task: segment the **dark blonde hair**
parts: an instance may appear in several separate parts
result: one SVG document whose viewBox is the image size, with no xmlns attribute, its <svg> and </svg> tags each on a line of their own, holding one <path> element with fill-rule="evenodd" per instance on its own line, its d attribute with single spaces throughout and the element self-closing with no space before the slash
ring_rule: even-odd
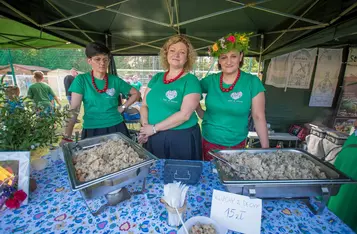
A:
<svg viewBox="0 0 357 234">
<path fill-rule="evenodd" d="M 184 70 L 187 72 L 191 71 L 196 60 L 197 56 L 197 54 L 188 38 L 182 35 L 174 35 L 167 40 L 163 46 L 160 51 L 160 58 L 161 64 L 165 71 L 169 69 L 169 64 L 167 58 L 168 50 L 171 45 L 181 42 L 185 44 L 187 48 L 187 60 L 185 64 L 184 65 Z"/>
<path fill-rule="evenodd" d="M 43 79 L 44 77 L 44 73 L 40 71 L 35 71 L 33 74 L 35 80 L 38 81 Z"/>
</svg>

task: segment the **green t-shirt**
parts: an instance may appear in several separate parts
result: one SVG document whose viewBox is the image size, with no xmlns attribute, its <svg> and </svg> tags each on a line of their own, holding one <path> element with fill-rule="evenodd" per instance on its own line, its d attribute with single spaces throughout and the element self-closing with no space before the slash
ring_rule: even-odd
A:
<svg viewBox="0 0 357 234">
<path fill-rule="evenodd" d="M 201 80 L 202 93 L 207 93 L 205 101 L 206 111 L 203 118 L 202 127 L 202 136 L 208 141 L 212 143 L 228 147 L 236 145 L 241 142 L 247 137 L 248 131 L 248 120 L 251 108 L 253 98 L 258 94 L 265 91 L 265 89 L 258 77 L 241 71 L 241 75 L 235 87 L 229 92 L 222 92 L 220 88 L 220 77 L 221 73 L 212 74 Z M 230 85 L 224 83 L 223 87 L 227 89 Z"/>
<path fill-rule="evenodd" d="M 328 208 L 335 214 L 355 232 L 357 232 L 357 205 L 356 201 L 357 193 L 357 184 L 345 184 L 341 186 L 341 187 L 337 195 L 331 197 L 328 204 Z M 346 175 L 354 180 L 357 180 L 357 172 L 356 168 L 357 162 L 357 136 L 354 132 L 343 145 L 342 149 L 339 153 L 334 164 L 335 167 Z"/>
<path fill-rule="evenodd" d="M 83 128 L 87 129 L 104 128 L 113 126 L 118 124 L 123 121 L 123 117 L 118 111 L 118 102 L 120 93 L 124 94 L 128 94 L 132 87 L 120 78 L 114 75 L 108 74 L 108 90 L 104 93 L 98 93 L 93 86 L 90 73 L 84 73 L 86 74 L 81 74 L 76 77 L 70 87 L 69 91 L 73 93 L 77 93 L 83 96 L 82 100 L 84 105 Z M 105 80 L 96 79 L 95 77 L 95 82 L 98 89 L 103 89 L 105 84 Z"/>
<path fill-rule="evenodd" d="M 148 116 L 148 120 L 149 124 L 157 124 L 166 119 L 175 113 L 180 111 L 184 96 L 194 93 L 201 94 L 201 89 L 199 81 L 196 76 L 189 73 L 177 80 L 173 82 L 168 84 L 164 84 L 164 73 L 158 73 L 149 82 L 148 86 L 151 90 L 147 95 L 146 100 L 148 107 L 149 111 Z M 198 119 L 195 113 L 193 113 L 189 120 L 178 126 L 172 129 L 174 130 L 190 128 L 198 123 Z"/>
<path fill-rule="evenodd" d="M 131 87 L 133 87 L 139 91 L 140 91 L 140 89 L 142 85 L 143 84 L 139 81 L 135 83 L 130 84 L 133 86 Z"/>
<path fill-rule="evenodd" d="M 36 83 L 35 83 L 30 86 L 28 92 L 28 97 L 34 101 L 36 105 L 46 107 L 51 106 L 51 101 L 50 96 L 54 97 L 56 96 L 50 86 L 44 83 L 40 82 Z"/>
</svg>

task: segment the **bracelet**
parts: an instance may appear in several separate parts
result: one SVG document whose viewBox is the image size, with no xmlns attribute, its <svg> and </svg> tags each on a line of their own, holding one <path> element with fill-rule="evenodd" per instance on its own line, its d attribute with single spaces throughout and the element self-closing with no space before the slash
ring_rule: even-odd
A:
<svg viewBox="0 0 357 234">
<path fill-rule="evenodd" d="M 66 137 L 62 138 L 62 140 L 69 142 L 73 142 L 73 140 L 68 138 L 64 138 Z"/>
<path fill-rule="evenodd" d="M 155 129 L 155 125 L 152 125 L 153 133 L 156 134 L 157 132 L 156 127 Z"/>
</svg>

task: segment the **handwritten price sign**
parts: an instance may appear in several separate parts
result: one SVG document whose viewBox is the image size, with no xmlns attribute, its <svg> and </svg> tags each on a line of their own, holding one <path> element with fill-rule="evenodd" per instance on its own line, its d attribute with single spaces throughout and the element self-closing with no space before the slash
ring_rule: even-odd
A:
<svg viewBox="0 0 357 234">
<path fill-rule="evenodd" d="M 261 226 L 262 204 L 262 199 L 252 199 L 248 197 L 221 191 L 217 190 L 214 190 L 213 193 L 211 211 L 211 218 L 213 219 L 227 228 L 234 231 L 250 234 L 256 234 L 260 233 Z"/>
</svg>

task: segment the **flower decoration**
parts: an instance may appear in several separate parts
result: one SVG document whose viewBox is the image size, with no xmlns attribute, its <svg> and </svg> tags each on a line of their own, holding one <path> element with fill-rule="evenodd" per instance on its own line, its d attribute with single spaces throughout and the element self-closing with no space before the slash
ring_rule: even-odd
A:
<svg viewBox="0 0 357 234">
<path fill-rule="evenodd" d="M 7 207 L 10 209 L 15 209 L 19 208 L 22 202 L 27 198 L 27 194 L 22 190 L 16 190 L 17 184 L 17 180 L 14 181 L 16 182 L 12 184 L 14 185 L 2 184 L 1 186 L 2 192 L 0 195 L 0 209 L 2 208 L 5 203 L 6 208 Z"/>
<path fill-rule="evenodd" d="M 214 57 L 218 57 L 222 54 L 227 53 L 230 51 L 234 50 L 239 51 L 245 53 L 247 53 L 249 48 L 249 36 L 253 33 L 231 33 L 221 38 L 214 43 L 213 46 L 209 47 L 209 54 Z"/>
<path fill-rule="evenodd" d="M 212 47 L 213 52 L 217 52 L 219 48 L 217 43 L 215 43 Z"/>
<path fill-rule="evenodd" d="M 227 37 L 227 41 L 228 41 L 232 43 L 233 43 L 237 40 L 236 39 L 235 37 L 231 35 L 232 36 Z"/>
</svg>

